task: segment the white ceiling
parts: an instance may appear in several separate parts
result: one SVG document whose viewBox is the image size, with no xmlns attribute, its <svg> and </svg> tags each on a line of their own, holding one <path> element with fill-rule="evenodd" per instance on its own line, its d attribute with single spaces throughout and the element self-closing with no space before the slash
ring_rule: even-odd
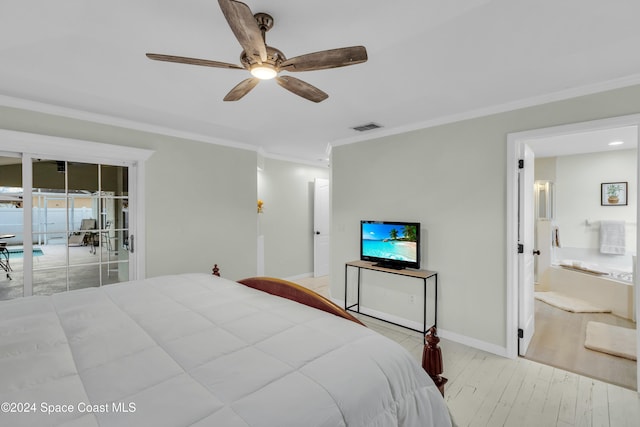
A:
<svg viewBox="0 0 640 427">
<path fill-rule="evenodd" d="M 531 147 L 534 152 L 536 157 L 552 157 L 569 155 L 619 150 L 628 150 L 637 148 L 638 142 L 638 129 L 635 125 L 616 128 L 595 130 L 543 138 L 527 141 L 527 144 Z M 610 143 L 617 143 L 611 146 Z"/>
<path fill-rule="evenodd" d="M 144 53 L 153 52 L 239 63 L 240 48 L 215 0 L 23 0 L 2 2 L 0 17 L 0 104 L 21 107 L 214 142 L 256 149 L 269 155 L 314 162 L 327 158 L 328 147 L 431 125 L 640 82 L 640 24 L 639 0 L 459 0 L 455 1 L 429 0 L 362 0 L 340 1 L 246 0 L 252 12 L 269 12 L 276 22 L 266 41 L 290 57 L 316 51 L 355 45 L 366 45 L 369 62 L 349 67 L 295 74 L 331 95 L 319 105 L 293 95 L 270 81 L 263 82 L 238 102 L 222 102 L 224 95 L 248 74 L 243 70 L 228 70 L 147 60 Z M 373 121 L 384 127 L 361 135 L 350 128 Z"/>
</svg>

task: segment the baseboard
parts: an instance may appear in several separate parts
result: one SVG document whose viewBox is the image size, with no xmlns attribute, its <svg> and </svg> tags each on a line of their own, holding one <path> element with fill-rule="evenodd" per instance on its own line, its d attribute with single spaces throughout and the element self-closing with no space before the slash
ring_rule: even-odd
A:
<svg viewBox="0 0 640 427">
<path fill-rule="evenodd" d="M 509 358 L 506 347 L 502 347 L 494 344 L 489 343 L 456 333 L 448 331 L 445 329 L 438 328 L 438 334 L 441 338 L 458 343 L 490 353 L 503 357 Z"/>
<path fill-rule="evenodd" d="M 438 334 L 441 338 L 494 354 L 503 357 L 508 357 L 507 348 L 503 347 L 453 332 L 448 331 L 438 326 Z M 382 312 L 364 307 L 361 307 L 360 314 L 368 315 L 414 330 L 421 330 L 423 325 L 420 323 Z M 341 307 L 344 307 L 344 301 L 342 300 L 331 298 L 333 302 Z"/>
</svg>

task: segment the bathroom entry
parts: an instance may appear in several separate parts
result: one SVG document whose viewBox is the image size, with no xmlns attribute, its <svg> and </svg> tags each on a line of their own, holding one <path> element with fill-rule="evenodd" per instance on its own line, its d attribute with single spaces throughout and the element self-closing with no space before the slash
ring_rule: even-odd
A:
<svg viewBox="0 0 640 427">
<path fill-rule="evenodd" d="M 555 248 L 560 245 L 560 231 L 555 222 L 555 181 L 535 179 L 533 190 L 534 220 L 534 246 L 536 249 L 536 257 L 534 257 L 534 283 L 538 284 L 545 279 L 544 274 L 554 258 L 555 254 Z M 548 248 L 548 250 L 540 250 L 540 248 Z"/>
<path fill-rule="evenodd" d="M 598 242 L 601 225 L 610 219 L 625 219 L 627 244 L 625 256 L 603 258 L 609 263 L 613 260 L 621 270 L 628 270 L 627 279 L 632 280 L 632 265 L 638 262 L 631 256 L 636 254 L 637 226 L 637 149 L 639 116 L 634 115 L 620 118 L 532 131 L 509 135 L 509 160 L 515 156 L 522 145 L 530 146 L 535 154 L 535 183 L 528 195 L 516 192 L 514 184 L 508 184 L 508 237 L 510 242 L 523 232 L 517 231 L 517 205 L 522 209 L 522 202 L 519 197 L 530 197 L 535 227 L 535 252 L 540 251 L 540 255 L 535 255 L 535 292 L 546 291 L 550 280 L 558 280 L 555 276 L 559 276 L 565 290 L 577 290 L 579 297 L 595 298 L 592 280 L 600 278 L 596 273 L 570 271 L 577 267 L 605 264 L 599 256 Z M 599 321 L 624 327 L 635 339 L 637 352 L 637 332 L 633 318 L 638 304 L 632 283 L 620 286 L 619 279 L 612 282 L 619 290 L 611 290 L 612 283 L 605 284 L 603 296 L 622 291 L 623 296 L 612 298 L 626 301 L 627 313 L 571 313 L 535 300 L 535 333 L 525 357 L 544 363 L 631 388 L 637 388 L 637 381 L 621 385 L 620 377 L 636 379 L 638 375 L 637 363 L 630 360 L 604 354 L 606 362 L 594 367 L 592 362 L 585 372 L 580 372 L 581 367 L 560 366 L 567 361 L 554 360 L 555 356 L 573 361 L 584 356 L 565 356 L 577 350 L 596 355 L 596 351 L 584 349 L 586 328 L 590 321 Z M 625 150 L 623 156 L 633 169 L 628 180 L 629 204 L 624 212 L 617 206 L 600 206 L 600 181 L 607 182 L 609 178 L 598 177 L 594 186 L 588 181 L 594 177 L 595 171 L 593 167 L 582 176 L 573 176 L 574 183 L 564 175 L 576 173 L 574 169 L 553 174 L 567 164 L 596 161 L 602 149 L 594 146 L 604 142 L 604 152 L 620 149 Z M 522 262 L 509 253 L 507 265 L 510 284 L 507 296 L 512 305 L 510 310 L 518 311 L 508 318 L 515 320 L 507 332 L 522 335 L 520 322 L 516 325 L 515 319 L 521 319 L 521 307 L 529 302 L 529 296 L 522 291 L 521 274 Z M 517 350 L 516 340 L 508 334 L 509 354 L 513 357 Z M 604 176 L 621 174 L 620 165 L 609 165 L 610 169 Z M 581 274 L 572 286 L 564 276 L 569 273 Z M 578 338 L 568 336 L 572 327 L 580 329 Z M 606 378 L 606 373 L 623 366 L 622 372 L 614 373 L 612 378 Z M 609 146 L 605 144 L 625 139 L 623 146 Z M 509 180 L 517 176 L 517 171 L 510 165 Z M 580 260 L 570 260 L 582 252 L 587 256 Z M 615 161 L 603 154 L 602 163 Z M 557 265 L 564 261 L 572 263 L 569 268 Z M 607 277 L 614 275 L 616 279 L 623 278 L 617 273 L 607 273 Z M 562 349 L 567 343 L 571 343 L 572 349 Z M 588 210 L 580 202 L 593 205 Z M 560 314 L 557 318 L 550 316 L 550 312 Z M 553 341 L 553 334 L 557 335 L 558 344 Z M 581 212 L 579 219 L 572 210 Z M 614 134 L 626 134 L 618 139 Z M 511 280 L 521 283 L 516 286 Z M 612 177 L 611 182 L 620 180 Z"/>
</svg>

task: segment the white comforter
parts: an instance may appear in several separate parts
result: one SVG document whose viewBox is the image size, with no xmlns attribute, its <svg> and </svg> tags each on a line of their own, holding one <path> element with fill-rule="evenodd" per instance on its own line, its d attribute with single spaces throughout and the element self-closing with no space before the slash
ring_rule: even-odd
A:
<svg viewBox="0 0 640 427">
<path fill-rule="evenodd" d="M 431 380 L 402 347 L 362 326 L 312 308 L 203 273 L 161 277 L 41 297 L 18 299 L 0 303 L 0 425 L 21 426 L 246 426 L 302 427 L 317 426 L 444 426 L 451 425 L 445 403 Z"/>
</svg>

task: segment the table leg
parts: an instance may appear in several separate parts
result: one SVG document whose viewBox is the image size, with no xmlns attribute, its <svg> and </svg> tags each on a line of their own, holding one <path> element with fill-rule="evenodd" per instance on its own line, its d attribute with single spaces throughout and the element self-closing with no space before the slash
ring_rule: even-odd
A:
<svg viewBox="0 0 640 427">
<path fill-rule="evenodd" d="M 347 280 L 348 274 L 348 265 L 345 264 L 345 270 L 344 281 L 345 285 L 344 294 L 344 306 L 345 310 L 347 310 L 348 304 L 347 290 L 348 286 Z"/>
<path fill-rule="evenodd" d="M 357 312 L 360 313 L 360 292 L 361 274 L 361 270 L 362 269 L 358 268 L 357 285 Z"/>
<path fill-rule="evenodd" d="M 427 278 L 423 279 L 423 337 L 425 340 L 425 345 L 426 343 L 426 334 L 427 330 L 426 325 L 426 304 L 427 296 L 426 298 L 427 290 Z"/>
<path fill-rule="evenodd" d="M 437 302 L 438 294 L 438 275 L 436 274 L 434 275 L 435 287 L 434 306 L 434 325 L 437 329 L 437 312 L 438 300 Z"/>
</svg>

